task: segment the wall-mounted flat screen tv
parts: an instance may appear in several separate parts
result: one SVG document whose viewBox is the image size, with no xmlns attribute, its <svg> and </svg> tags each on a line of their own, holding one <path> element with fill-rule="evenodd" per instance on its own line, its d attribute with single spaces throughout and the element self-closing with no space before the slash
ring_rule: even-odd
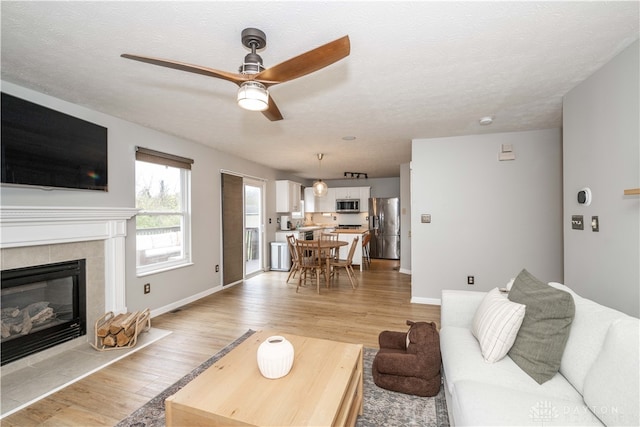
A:
<svg viewBox="0 0 640 427">
<path fill-rule="evenodd" d="M 107 171 L 107 128 L 89 122 L 4 93 L 1 93 L 1 183 L 7 184 L 74 189 L 108 191 Z"/>
</svg>

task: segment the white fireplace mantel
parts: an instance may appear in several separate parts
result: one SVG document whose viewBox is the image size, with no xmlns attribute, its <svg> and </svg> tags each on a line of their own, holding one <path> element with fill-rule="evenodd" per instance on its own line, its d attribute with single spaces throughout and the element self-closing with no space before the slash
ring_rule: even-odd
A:
<svg viewBox="0 0 640 427">
<path fill-rule="evenodd" d="M 134 208 L 72 207 L 0 206 L 0 248 L 12 248 L 100 240 L 105 240 L 105 311 L 126 312 L 125 285 L 126 281 L 125 268 L 125 240 L 127 228 L 126 221 L 134 216 L 139 210 Z"/>
</svg>

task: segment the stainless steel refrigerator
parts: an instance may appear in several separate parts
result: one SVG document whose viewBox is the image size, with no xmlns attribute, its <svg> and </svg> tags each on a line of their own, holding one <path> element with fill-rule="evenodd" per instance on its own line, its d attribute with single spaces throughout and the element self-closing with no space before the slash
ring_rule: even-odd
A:
<svg viewBox="0 0 640 427">
<path fill-rule="evenodd" d="M 400 259 L 400 202 L 399 198 L 369 198 L 369 228 L 371 236 L 370 245 L 370 258 L 395 259 Z"/>
</svg>

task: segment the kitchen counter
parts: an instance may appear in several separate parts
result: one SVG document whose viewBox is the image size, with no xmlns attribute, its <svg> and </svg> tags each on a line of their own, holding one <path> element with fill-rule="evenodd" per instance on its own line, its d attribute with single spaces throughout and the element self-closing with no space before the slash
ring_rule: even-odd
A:
<svg viewBox="0 0 640 427">
<path fill-rule="evenodd" d="M 331 233 L 338 234 L 364 234 L 369 232 L 369 230 L 365 228 L 362 228 L 358 229 L 337 229 Z"/>
<path fill-rule="evenodd" d="M 347 259 L 351 244 L 358 237 L 359 241 L 355 249 L 352 261 L 353 265 L 359 265 L 360 271 L 363 271 L 363 252 L 361 243 L 363 238 L 370 231 L 365 228 L 360 228 L 358 229 L 337 229 L 331 233 L 334 234 L 338 234 L 338 240 L 349 242 L 347 246 L 340 247 L 339 252 L 339 259 Z"/>
</svg>

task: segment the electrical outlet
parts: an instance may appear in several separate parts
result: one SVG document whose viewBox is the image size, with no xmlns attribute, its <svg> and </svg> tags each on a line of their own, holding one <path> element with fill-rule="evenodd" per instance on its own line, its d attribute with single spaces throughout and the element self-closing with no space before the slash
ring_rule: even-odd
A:
<svg viewBox="0 0 640 427">
<path fill-rule="evenodd" d="M 219 272 L 219 265 L 216 265 L 215 268 L 215 272 Z"/>
<path fill-rule="evenodd" d="M 150 293 L 150 283 L 146 283 L 145 285 L 144 283 L 144 294 L 146 294 Z"/>
<path fill-rule="evenodd" d="M 475 277 L 470 275 L 471 276 L 467 276 L 467 284 L 470 285 L 474 285 L 475 283 Z"/>
</svg>

